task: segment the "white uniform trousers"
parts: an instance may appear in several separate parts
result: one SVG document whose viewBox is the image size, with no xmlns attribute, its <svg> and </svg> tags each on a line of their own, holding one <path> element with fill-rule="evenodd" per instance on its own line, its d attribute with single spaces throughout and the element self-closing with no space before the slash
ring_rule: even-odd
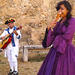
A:
<svg viewBox="0 0 75 75">
<path fill-rule="evenodd" d="M 14 71 L 18 71 L 18 68 L 17 70 L 18 66 L 17 57 L 18 56 L 15 51 L 17 51 L 15 49 L 17 48 L 12 48 L 7 50 L 6 51 L 6 56 L 7 56 L 10 67 L 11 70 Z"/>
</svg>

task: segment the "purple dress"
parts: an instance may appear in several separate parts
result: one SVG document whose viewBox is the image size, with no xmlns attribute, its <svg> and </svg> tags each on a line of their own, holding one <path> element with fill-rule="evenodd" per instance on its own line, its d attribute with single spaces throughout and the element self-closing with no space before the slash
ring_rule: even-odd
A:
<svg viewBox="0 0 75 75">
<path fill-rule="evenodd" d="M 57 23 L 57 24 L 53 30 L 52 32 L 50 28 L 49 32 L 46 28 L 45 37 L 42 44 L 44 48 L 49 47 L 52 43 L 53 45 L 53 46 L 50 50 L 43 63 L 37 75 L 75 75 L 75 48 L 72 43 L 72 39 L 75 31 L 75 18 L 71 18 L 70 20 L 69 18 L 69 22 L 68 20 L 69 24 L 67 28 L 64 24 L 65 23 L 59 23 L 61 22 Z"/>
</svg>

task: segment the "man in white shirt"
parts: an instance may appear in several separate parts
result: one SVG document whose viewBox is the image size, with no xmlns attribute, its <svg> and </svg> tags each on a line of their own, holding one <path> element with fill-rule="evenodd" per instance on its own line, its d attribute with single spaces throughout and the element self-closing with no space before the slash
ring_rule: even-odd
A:
<svg viewBox="0 0 75 75">
<path fill-rule="evenodd" d="M 1 35 L 0 38 L 3 39 L 6 37 L 7 34 L 11 34 L 12 33 L 12 39 L 11 41 L 5 49 L 5 57 L 7 57 L 8 58 L 8 61 L 10 66 L 10 71 L 9 72 L 8 75 L 18 75 L 18 62 L 17 62 L 18 53 L 19 53 L 19 40 L 21 38 L 21 33 L 20 33 L 20 30 L 17 30 L 17 27 L 16 26 L 14 26 L 14 22 L 15 22 L 15 20 L 13 20 L 13 19 L 9 20 L 4 23 L 8 26 L 8 28 L 4 30 L 4 32 Z M 13 33 L 12 32 L 13 32 Z"/>
</svg>

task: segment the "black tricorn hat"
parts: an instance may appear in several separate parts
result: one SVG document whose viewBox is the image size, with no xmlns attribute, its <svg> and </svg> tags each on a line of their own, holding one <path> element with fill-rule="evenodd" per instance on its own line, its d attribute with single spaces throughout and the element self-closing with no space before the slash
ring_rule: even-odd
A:
<svg viewBox="0 0 75 75">
<path fill-rule="evenodd" d="M 13 19 L 5 21 L 5 24 L 12 23 L 16 21 Z"/>
<path fill-rule="evenodd" d="M 8 19 L 6 22 L 5 20 L 5 24 L 8 24 L 9 23 Z"/>
<path fill-rule="evenodd" d="M 8 21 L 10 22 L 8 23 L 11 23 L 16 22 L 14 21 L 16 20 L 12 19 Z"/>
</svg>

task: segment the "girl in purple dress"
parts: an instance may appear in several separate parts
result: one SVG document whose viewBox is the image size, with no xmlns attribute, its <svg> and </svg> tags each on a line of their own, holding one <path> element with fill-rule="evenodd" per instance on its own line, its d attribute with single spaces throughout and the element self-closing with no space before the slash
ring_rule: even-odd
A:
<svg viewBox="0 0 75 75">
<path fill-rule="evenodd" d="M 72 8 L 71 7 L 70 3 L 67 1 L 62 1 L 58 3 L 56 8 L 58 13 L 62 12 L 61 13 L 60 15 L 61 19 L 58 23 L 55 19 L 46 29 L 45 36 L 43 41 L 42 44 L 44 48 L 48 47 L 52 45 L 53 45 L 50 50 L 43 63 L 37 75 L 75 75 L 75 48 L 72 43 L 72 39 L 75 31 L 75 18 L 72 18 L 71 13 Z"/>
</svg>

